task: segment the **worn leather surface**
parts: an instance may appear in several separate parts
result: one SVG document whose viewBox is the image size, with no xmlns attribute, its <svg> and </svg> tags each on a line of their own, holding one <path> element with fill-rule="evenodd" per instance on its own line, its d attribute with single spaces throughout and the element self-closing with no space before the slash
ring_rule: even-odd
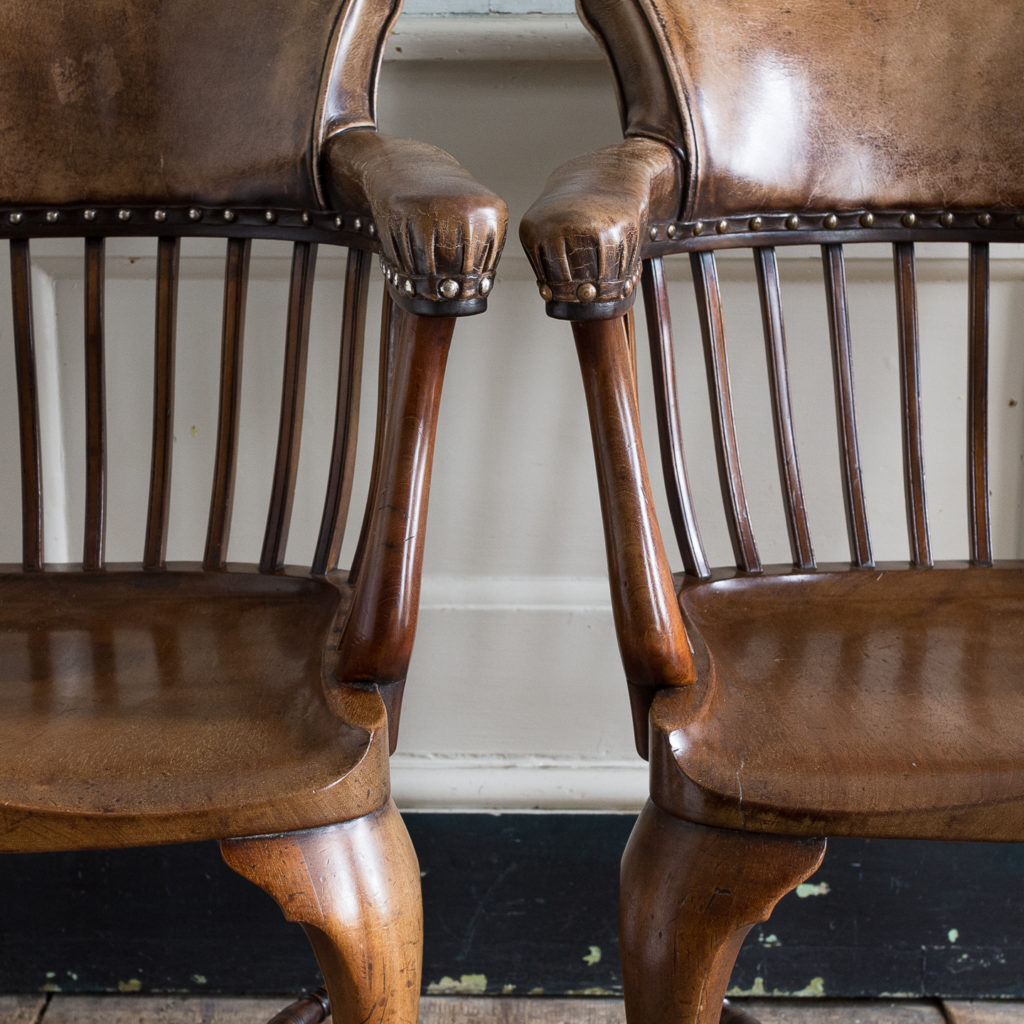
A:
<svg viewBox="0 0 1024 1024">
<path fill-rule="evenodd" d="M 476 182 L 448 153 L 430 145 L 358 129 L 337 134 L 325 143 L 323 159 L 325 184 L 329 201 L 342 208 L 364 210 L 372 217 L 389 273 L 398 275 L 398 280 L 388 279 L 401 298 L 407 295 L 432 301 L 445 298 L 459 302 L 487 296 L 493 281 L 493 274 L 504 243 L 507 224 L 507 207 L 502 199 Z M 447 280 L 455 283 L 459 290 L 446 297 L 439 291 Z"/>
<path fill-rule="evenodd" d="M 682 173 L 679 158 L 671 148 L 652 139 L 634 138 L 566 163 L 552 174 L 541 197 L 528 210 L 521 223 L 520 236 L 550 310 L 559 304 L 584 302 L 599 315 L 603 307 L 631 300 L 639 278 L 641 248 L 651 220 L 672 216 L 678 201 Z"/>
<path fill-rule="evenodd" d="M 735 578 L 683 587 L 681 604 L 700 670 L 697 687 L 659 693 L 651 712 L 652 798 L 672 814 L 719 827 L 773 833 L 1019 841 L 1024 828 L 1024 776 L 1021 728 L 1024 712 L 1020 667 L 1024 659 L 1024 572 L 1019 563 L 1001 568 L 872 569 Z"/>
<path fill-rule="evenodd" d="M 227 0 L 213 4 L 200 0 L 106 0 L 71 4 L 58 0 L 19 0 L 0 5 L 0 203 L 129 202 L 246 202 L 298 206 L 314 204 L 313 121 L 327 74 L 337 19 L 345 4 L 336 0 Z M 359 81 L 374 80 L 373 50 L 361 44 L 344 57 L 345 73 Z M 331 85 L 330 96 L 345 94 L 353 105 L 360 90 Z M 363 2 L 359 11 L 381 23 L 384 19 Z M 370 117 L 364 89 L 358 119 Z M 376 37 L 377 24 L 364 26 Z"/>
<path fill-rule="evenodd" d="M 1012 3 L 978 3 L 974 0 L 873 0 L 869 3 L 791 3 L 779 0 L 577 0 L 581 13 L 609 51 L 620 86 L 627 131 L 671 140 L 687 155 L 692 178 L 683 214 L 686 220 L 761 212 L 875 208 L 991 208 L 1024 206 L 1024 134 L 1020 129 L 1024 100 L 1024 6 Z"/>
</svg>

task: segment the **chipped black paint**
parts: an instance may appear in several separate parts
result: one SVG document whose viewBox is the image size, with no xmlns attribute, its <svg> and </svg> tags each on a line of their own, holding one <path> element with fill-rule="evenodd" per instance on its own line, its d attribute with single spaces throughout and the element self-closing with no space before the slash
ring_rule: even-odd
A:
<svg viewBox="0 0 1024 1024">
<path fill-rule="evenodd" d="M 0 992 L 55 990 L 74 992 L 116 991 L 126 985 L 148 992 L 287 993 L 317 984 L 317 970 L 298 926 L 286 924 L 270 899 L 228 870 L 212 844 L 113 852 L 0 857 Z M 858 997 L 883 993 L 953 997 L 1024 996 L 1024 846 L 833 840 L 823 866 L 801 896 L 787 896 L 769 923 L 752 931 L 731 982 L 739 990 Z M 628 816 L 553 814 L 410 814 L 406 817 L 421 860 L 426 915 L 425 987 L 446 980 L 491 994 L 619 993 L 621 985 L 614 925 L 618 859 L 632 823 Z"/>
</svg>

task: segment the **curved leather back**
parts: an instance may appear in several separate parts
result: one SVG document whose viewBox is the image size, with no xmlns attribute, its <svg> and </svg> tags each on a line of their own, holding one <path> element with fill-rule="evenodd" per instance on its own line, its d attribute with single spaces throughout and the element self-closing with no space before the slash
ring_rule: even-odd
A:
<svg viewBox="0 0 1024 1024">
<path fill-rule="evenodd" d="M 1024 4 L 970 0 L 577 0 L 581 15 L 607 49 L 617 75 L 627 134 L 658 137 L 682 150 L 691 180 L 682 215 L 687 219 L 786 210 L 1024 207 Z"/>
<path fill-rule="evenodd" d="M 0 4 L 0 204 L 23 203 L 127 202 L 266 203 L 298 207 L 318 203 L 316 156 L 323 137 L 343 127 L 373 124 L 375 86 L 382 46 L 401 0 L 17 0 Z"/>
</svg>

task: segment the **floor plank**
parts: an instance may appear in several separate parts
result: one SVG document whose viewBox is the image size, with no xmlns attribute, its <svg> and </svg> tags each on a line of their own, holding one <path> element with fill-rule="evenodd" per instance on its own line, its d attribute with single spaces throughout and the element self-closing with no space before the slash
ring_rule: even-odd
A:
<svg viewBox="0 0 1024 1024">
<path fill-rule="evenodd" d="M 1024 1004 L 1017 1002 L 1006 1003 L 995 1001 L 945 1001 L 948 1024 L 1021 1024 L 1024 1020 Z"/>
<path fill-rule="evenodd" d="M 264 1024 L 290 1000 L 286 998 L 249 998 L 56 995 L 44 1012 L 40 1024 Z M 1024 1024 L 1024 1003 L 954 1001 L 945 1003 L 945 1016 L 936 1003 L 894 1001 L 850 1002 L 821 1000 L 737 999 L 735 1005 L 758 1018 L 761 1024 Z M 624 1024 L 623 1001 L 614 999 L 429 997 L 422 1000 L 420 1024 Z M 38 1024 L 45 1000 L 42 996 L 0 996 L 0 1024 Z"/>
<path fill-rule="evenodd" d="M 732 1000 L 734 1005 L 755 1017 L 762 1024 L 945 1024 L 943 1013 L 937 1005 L 931 1003 L 881 1000 L 866 1002 L 853 1002 L 804 999 L 796 1000 L 774 999 L 760 1000 L 752 999 Z"/>
<path fill-rule="evenodd" d="M 245 998 L 126 996 L 68 996 L 55 996 L 43 1018 L 43 1024 L 264 1024 L 290 1002 L 290 998 Z"/>
<path fill-rule="evenodd" d="M 419 1024 L 624 1024 L 625 1018 L 622 1001 L 613 999 L 549 998 L 507 998 L 455 997 L 430 997 L 422 999 Z"/>
<path fill-rule="evenodd" d="M 33 1024 L 37 1021 L 45 1003 L 45 997 L 32 995 L 17 995 L 13 996 L 0 996 L 0 1024 Z"/>
</svg>

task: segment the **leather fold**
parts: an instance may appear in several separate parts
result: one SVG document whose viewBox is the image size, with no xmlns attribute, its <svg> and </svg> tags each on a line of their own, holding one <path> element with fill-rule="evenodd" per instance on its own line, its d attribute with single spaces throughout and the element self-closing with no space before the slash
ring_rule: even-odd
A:
<svg viewBox="0 0 1024 1024">
<path fill-rule="evenodd" d="M 623 314 L 632 304 L 639 281 L 643 245 L 653 222 L 673 217 L 679 206 L 684 175 L 678 154 L 663 142 L 646 138 L 629 138 L 615 145 L 568 161 L 552 174 L 541 197 L 527 210 L 520 227 L 520 238 L 533 267 L 549 314 L 562 319 L 601 319 Z"/>
<path fill-rule="evenodd" d="M 364 129 L 339 132 L 325 143 L 322 155 L 322 171 L 329 202 L 339 209 L 364 211 L 370 220 L 369 231 L 378 237 L 384 275 L 395 302 L 411 312 L 429 315 L 461 315 L 483 311 L 494 280 L 494 273 L 504 243 L 507 226 L 507 207 L 501 198 L 478 183 L 452 156 L 437 147 Z"/>
</svg>

